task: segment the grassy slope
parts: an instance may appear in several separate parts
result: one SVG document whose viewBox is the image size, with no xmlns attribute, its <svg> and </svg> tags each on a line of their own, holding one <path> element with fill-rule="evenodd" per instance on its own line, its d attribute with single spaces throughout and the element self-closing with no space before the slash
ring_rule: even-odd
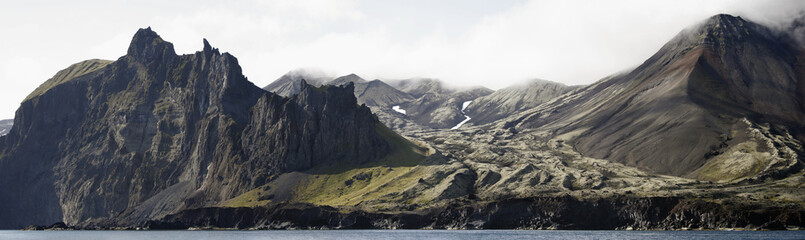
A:
<svg viewBox="0 0 805 240">
<path fill-rule="evenodd" d="M 287 173 L 277 178 L 282 180 L 277 180 L 222 203 L 221 206 L 238 207 L 245 207 L 265 205 L 273 201 L 282 202 L 303 202 L 321 205 L 340 206 L 352 206 L 369 201 L 381 199 L 386 200 L 394 200 L 399 203 L 416 203 L 427 202 L 429 199 L 404 199 L 398 194 L 415 185 L 428 171 L 427 167 L 419 165 L 428 154 L 427 149 L 415 145 L 381 124 L 377 124 L 376 131 L 390 143 L 392 150 L 390 154 L 379 160 L 358 165 L 338 164 L 316 166 L 312 169 L 301 173 Z M 266 197 L 270 195 L 287 195 L 286 199 L 275 198 L 271 201 Z M 281 185 L 290 184 L 290 186 L 277 186 Z"/>
<path fill-rule="evenodd" d="M 758 150 L 758 143 L 751 141 L 747 141 L 730 148 L 727 152 L 716 157 L 706 163 L 699 171 L 697 178 L 705 181 L 722 182 L 726 182 L 733 181 L 749 177 L 755 176 L 767 167 L 770 162 L 772 157 L 770 153 Z"/>
<path fill-rule="evenodd" d="M 67 68 L 60 71 L 58 73 L 38 87 L 26 97 L 24 101 L 34 98 L 43 94 L 52 88 L 73 79 L 98 70 L 113 62 L 108 60 L 92 59 L 73 64 Z"/>
</svg>

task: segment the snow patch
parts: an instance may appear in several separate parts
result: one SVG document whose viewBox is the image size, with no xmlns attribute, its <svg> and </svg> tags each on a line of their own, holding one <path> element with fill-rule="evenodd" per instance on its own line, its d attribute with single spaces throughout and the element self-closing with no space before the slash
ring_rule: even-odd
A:
<svg viewBox="0 0 805 240">
<path fill-rule="evenodd" d="M 470 104 L 473 101 L 465 101 L 462 105 L 461 113 L 465 116 L 465 120 L 462 121 L 455 126 L 450 129 L 453 130 L 457 129 L 470 120 L 472 119 L 470 117 L 466 115 L 465 110 Z"/>
<path fill-rule="evenodd" d="M 395 111 L 400 113 L 404 115 L 408 115 L 406 114 L 406 110 L 402 109 L 397 105 L 395 106 L 394 106 L 391 108 Z"/>
<path fill-rule="evenodd" d="M 465 114 L 465 109 L 469 106 L 472 101 L 471 99 L 470 101 L 466 101 L 462 104 L 462 108 L 461 110 L 462 114 Z"/>
</svg>

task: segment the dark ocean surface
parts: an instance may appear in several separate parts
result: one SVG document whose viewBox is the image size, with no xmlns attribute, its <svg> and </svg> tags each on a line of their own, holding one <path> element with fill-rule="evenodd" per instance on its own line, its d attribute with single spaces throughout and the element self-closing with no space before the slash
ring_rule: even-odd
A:
<svg viewBox="0 0 805 240">
<path fill-rule="evenodd" d="M 461 240 L 488 239 L 805 239 L 805 231 L 557 231 L 543 230 L 539 231 L 519 230 L 365 230 L 305 230 L 229 231 L 222 230 L 216 231 L 24 231 L 8 230 L 0 232 L 0 239 L 24 240 L 35 239 L 73 240 L 100 239 L 131 240 L 196 240 L 219 239 L 235 240 L 270 239 L 296 240 L 309 239 L 371 239 L 375 240 L 420 239 L 438 239 Z"/>
</svg>

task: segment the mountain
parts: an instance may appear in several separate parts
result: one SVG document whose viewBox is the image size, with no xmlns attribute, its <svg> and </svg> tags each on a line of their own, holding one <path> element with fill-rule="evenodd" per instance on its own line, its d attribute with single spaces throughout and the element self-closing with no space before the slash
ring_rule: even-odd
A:
<svg viewBox="0 0 805 240">
<path fill-rule="evenodd" d="M 394 88 L 380 80 L 367 81 L 355 74 L 351 74 L 345 76 L 339 77 L 328 83 L 329 85 L 340 86 L 351 83 L 355 84 L 355 95 L 358 100 L 359 104 L 365 104 L 369 106 L 390 107 L 393 105 L 413 100 L 411 96 Z"/>
<path fill-rule="evenodd" d="M 334 86 L 342 86 L 353 83 L 355 91 L 355 95 L 359 104 L 365 104 L 369 106 L 389 106 L 412 100 L 411 96 L 392 87 L 380 80 L 367 81 L 355 74 L 351 74 L 333 79 L 326 77 L 317 76 L 303 71 L 293 71 L 284 75 L 267 86 L 262 89 L 284 96 L 290 96 L 298 93 L 303 80 L 313 86 L 331 85 Z"/>
<path fill-rule="evenodd" d="M 465 102 L 472 101 L 477 98 L 492 93 L 491 90 L 484 88 L 475 88 L 462 91 L 441 94 L 433 93 L 427 93 L 413 101 L 402 105 L 406 110 L 413 121 L 425 126 L 436 129 L 448 129 L 455 126 L 466 119 L 462 109 Z"/>
<path fill-rule="evenodd" d="M 448 129 L 455 126 L 467 118 L 462 111 L 463 103 L 492 93 L 492 90 L 482 87 L 458 88 L 447 87 L 440 81 L 436 79 L 420 78 L 396 80 L 387 81 L 389 85 L 412 96 L 413 100 L 395 105 L 390 108 L 376 108 L 372 110 L 378 114 L 382 122 L 396 131 L 403 132 L 418 131 L 428 129 Z"/>
<path fill-rule="evenodd" d="M 13 119 L 9 119 L 5 120 L 0 120 L 0 136 L 4 136 L 5 135 L 9 132 L 13 125 Z"/>
<path fill-rule="evenodd" d="M 541 107 L 508 119 L 503 126 L 515 132 L 531 129 L 552 132 L 571 141 L 573 147 L 585 156 L 610 160 L 656 173 L 688 177 L 712 181 L 758 180 L 784 177 L 802 168 L 802 160 L 805 118 L 805 69 L 803 65 L 803 47 L 785 35 L 738 17 L 722 14 L 710 18 L 697 26 L 684 30 L 636 69 L 609 77 Z"/>
<path fill-rule="evenodd" d="M 472 118 L 469 122 L 478 125 L 482 125 L 525 111 L 523 110 L 531 109 L 573 90 L 579 88 L 558 83 L 542 80 L 533 80 L 527 84 L 509 87 L 496 91 L 489 95 L 474 100 L 471 104 L 467 106 L 466 113 Z"/>
<path fill-rule="evenodd" d="M 336 78 L 329 82 L 328 83 L 329 85 L 333 85 L 337 86 L 344 85 L 351 82 L 355 84 L 362 84 L 368 82 L 356 74 L 352 73 L 352 74 L 347 75 Z"/>
<path fill-rule="evenodd" d="M 399 90 L 407 93 L 416 98 L 420 98 L 427 93 L 436 94 L 442 94 L 454 92 L 444 87 L 442 82 L 436 79 L 420 78 L 416 78 L 412 79 L 396 80 L 389 81 L 389 84 Z"/>
<path fill-rule="evenodd" d="M 296 86 L 301 85 L 303 80 L 315 86 L 328 85 L 340 86 L 351 83 L 355 84 L 355 94 L 359 104 L 367 104 L 383 123 L 396 131 L 413 131 L 427 129 L 444 129 L 453 127 L 466 118 L 461 109 L 463 103 L 492 93 L 488 88 L 478 87 L 459 90 L 444 87 L 441 81 L 434 79 L 412 79 L 383 81 L 379 80 L 367 81 L 355 74 L 351 74 L 328 81 L 324 78 L 317 78 L 313 76 L 303 77 L 304 73 L 288 73 L 263 89 L 285 96 L 293 95 L 298 91 Z"/>
<path fill-rule="evenodd" d="M 306 170 L 324 164 L 367 164 L 382 158 L 406 140 L 387 130 L 367 108 L 358 105 L 353 95 L 354 85 L 315 87 L 303 83 L 297 95 L 287 98 L 262 90 L 243 77 L 237 58 L 227 53 L 221 53 L 205 40 L 203 50 L 190 55 L 176 55 L 172 45 L 148 28 L 136 31 L 126 55 L 113 62 L 94 60 L 72 65 L 43 84 L 21 104 L 9 134 L 0 139 L 0 228 L 18 228 L 33 224 L 44 225 L 62 221 L 70 225 L 110 222 L 116 225 L 126 225 L 160 217 L 183 209 L 213 206 L 264 185 L 283 173 Z"/>
<path fill-rule="evenodd" d="M 285 74 L 270 84 L 264 87 L 263 89 L 286 97 L 299 93 L 302 87 L 303 79 L 306 83 L 316 87 L 319 87 L 332 80 L 330 77 L 317 75 L 303 70 L 297 70 L 295 71 L 291 71 Z"/>
</svg>

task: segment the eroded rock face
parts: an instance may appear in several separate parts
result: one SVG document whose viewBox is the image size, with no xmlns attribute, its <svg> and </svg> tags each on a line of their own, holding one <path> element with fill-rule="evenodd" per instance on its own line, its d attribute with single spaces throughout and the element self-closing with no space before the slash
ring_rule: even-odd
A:
<svg viewBox="0 0 805 240">
<path fill-rule="evenodd" d="M 297 96 L 286 98 L 265 91 L 255 86 L 243 76 L 236 58 L 226 52 L 222 54 L 205 40 L 203 51 L 188 55 L 176 55 L 171 44 L 163 40 L 149 28 L 139 30 L 134 36 L 127 55 L 104 67 L 57 85 L 23 103 L 16 116 L 14 129 L 5 137 L 0 138 L 0 183 L 0 228 L 18 228 L 32 224 L 41 225 L 62 221 L 70 225 L 113 218 L 122 223 L 140 221 L 171 213 L 183 208 L 200 207 L 233 197 L 262 184 L 278 173 L 307 169 L 316 164 L 341 161 L 361 163 L 381 157 L 389 151 L 388 143 L 376 133 L 377 119 L 366 106 L 358 106 L 353 93 L 353 85 L 317 88 L 304 84 Z"/>
</svg>

